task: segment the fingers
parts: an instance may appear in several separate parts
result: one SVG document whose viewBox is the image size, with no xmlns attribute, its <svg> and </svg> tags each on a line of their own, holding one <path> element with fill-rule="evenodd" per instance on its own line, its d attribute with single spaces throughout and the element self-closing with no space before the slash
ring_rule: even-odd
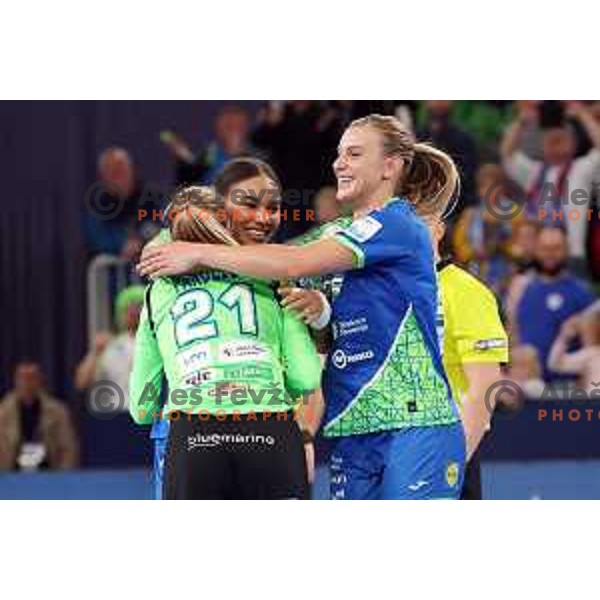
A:
<svg viewBox="0 0 600 600">
<path fill-rule="evenodd" d="M 319 318 L 323 310 L 322 302 L 318 293 L 312 290 L 306 290 L 299 288 L 290 288 L 282 287 L 278 290 L 282 298 L 282 306 L 289 310 L 293 311 L 304 323 L 311 324 Z"/>
<path fill-rule="evenodd" d="M 283 287 L 278 290 L 280 295 L 282 296 L 282 306 L 286 307 L 290 307 L 294 304 L 300 301 L 304 302 L 306 306 L 312 306 L 320 311 L 323 309 L 322 303 L 319 294 L 312 290 L 308 290 L 300 288 L 287 288 Z"/>
<path fill-rule="evenodd" d="M 136 268 L 139 275 L 147 277 L 157 277 L 165 274 L 164 269 L 168 266 L 167 257 L 163 247 L 144 249 L 141 259 Z"/>
<path fill-rule="evenodd" d="M 311 308 L 312 304 L 311 300 L 302 295 L 298 295 L 281 302 L 284 307 L 298 312 L 302 310 Z"/>
<path fill-rule="evenodd" d="M 292 306 L 287 306 L 286 309 L 291 311 L 295 313 L 300 319 L 302 321 L 307 324 L 310 324 L 316 321 L 320 317 L 321 312 L 314 309 L 314 307 L 303 307 L 303 305 L 296 305 Z"/>
<path fill-rule="evenodd" d="M 295 295 L 293 293 L 300 290 L 300 288 L 282 287 L 278 287 L 278 292 L 282 298 L 282 305 L 286 305 L 284 303 L 288 297 Z"/>
<path fill-rule="evenodd" d="M 163 246 L 151 245 L 150 246 L 146 245 L 143 250 L 141 256 L 141 261 L 152 258 L 158 255 L 160 255 L 163 249 Z"/>
</svg>

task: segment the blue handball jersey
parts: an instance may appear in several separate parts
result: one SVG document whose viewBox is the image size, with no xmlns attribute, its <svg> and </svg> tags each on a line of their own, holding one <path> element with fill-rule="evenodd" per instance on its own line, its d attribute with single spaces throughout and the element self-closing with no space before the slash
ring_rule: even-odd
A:
<svg viewBox="0 0 600 600">
<path fill-rule="evenodd" d="M 460 419 L 443 369 L 436 327 L 438 300 L 437 282 L 429 231 L 407 200 L 394 198 L 382 208 L 354 221 L 348 228 L 337 232 L 332 238 L 353 251 L 356 267 L 345 274 L 340 292 L 333 305 L 332 325 L 334 342 L 328 357 L 323 383 L 327 404 L 324 433 L 327 438 L 414 427 L 441 425 L 455 423 Z"/>
</svg>

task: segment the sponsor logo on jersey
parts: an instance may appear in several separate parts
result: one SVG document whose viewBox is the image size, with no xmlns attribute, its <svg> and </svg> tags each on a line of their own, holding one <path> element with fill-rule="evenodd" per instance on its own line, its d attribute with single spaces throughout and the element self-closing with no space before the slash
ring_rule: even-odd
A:
<svg viewBox="0 0 600 600">
<path fill-rule="evenodd" d="M 215 379 L 217 373 L 216 369 L 205 369 L 194 372 L 188 375 L 184 379 L 185 385 L 190 386 L 198 386 L 204 383 L 209 382 Z"/>
<path fill-rule="evenodd" d="M 228 367 L 223 370 L 223 378 L 227 380 L 232 380 L 255 379 L 259 378 L 273 380 L 274 378 L 273 370 L 269 367 L 259 366 L 245 366 L 243 367 Z"/>
<path fill-rule="evenodd" d="M 354 221 L 350 227 L 345 232 L 345 234 L 359 242 L 365 242 L 371 238 L 382 228 L 382 224 L 373 217 L 367 216 Z"/>
<path fill-rule="evenodd" d="M 178 354 L 177 359 L 179 363 L 180 370 L 186 375 L 190 374 L 199 368 L 208 364 L 211 359 L 211 355 L 208 343 L 201 344 L 195 345 L 191 348 Z"/>
<path fill-rule="evenodd" d="M 507 347 L 507 340 L 502 338 L 493 338 L 495 339 L 480 340 L 474 343 L 474 349 L 479 350 L 487 350 L 497 348 L 503 348 Z"/>
<path fill-rule="evenodd" d="M 240 445 L 263 446 L 273 446 L 276 441 L 274 437 L 270 435 L 252 434 L 221 434 L 217 433 L 211 434 L 204 434 L 197 433 L 188 437 L 188 452 L 200 448 L 211 448 L 218 447 L 222 445 Z"/>
<path fill-rule="evenodd" d="M 346 354 L 343 350 L 339 349 L 332 354 L 332 362 L 335 367 L 339 369 L 345 369 L 348 364 L 352 364 L 374 358 L 374 353 L 370 350 L 354 354 Z"/>
<path fill-rule="evenodd" d="M 334 339 L 357 333 L 364 333 L 369 330 L 369 326 L 366 317 L 359 318 L 346 321 L 340 321 L 334 322 L 332 327 Z"/>
<path fill-rule="evenodd" d="M 218 350 L 218 361 L 223 363 L 236 362 L 244 360 L 269 361 L 271 354 L 267 347 L 257 342 L 233 341 L 219 345 Z"/>
<path fill-rule="evenodd" d="M 452 462 L 447 465 L 446 472 L 445 476 L 447 484 L 451 487 L 455 487 L 458 482 L 460 469 L 457 462 Z"/>
</svg>

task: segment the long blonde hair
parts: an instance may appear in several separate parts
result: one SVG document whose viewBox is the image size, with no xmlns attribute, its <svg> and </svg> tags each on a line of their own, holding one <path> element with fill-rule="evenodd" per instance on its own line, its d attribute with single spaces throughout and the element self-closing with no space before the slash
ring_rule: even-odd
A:
<svg viewBox="0 0 600 600">
<path fill-rule="evenodd" d="M 222 200 L 211 186 L 188 186 L 178 190 L 173 194 L 166 214 L 173 240 L 215 244 L 238 245 L 238 243 L 224 225 L 227 217 Z"/>
<path fill-rule="evenodd" d="M 403 169 L 394 189 L 395 195 L 406 197 L 414 206 L 420 216 L 434 215 L 441 217 L 448 213 L 449 206 L 454 197 L 458 195 L 460 188 L 460 179 L 456 165 L 449 155 L 428 143 L 416 142 L 412 133 L 396 117 L 372 114 L 352 122 L 349 127 L 359 127 L 370 126 L 380 133 L 385 157 L 398 156 L 403 160 Z"/>
</svg>

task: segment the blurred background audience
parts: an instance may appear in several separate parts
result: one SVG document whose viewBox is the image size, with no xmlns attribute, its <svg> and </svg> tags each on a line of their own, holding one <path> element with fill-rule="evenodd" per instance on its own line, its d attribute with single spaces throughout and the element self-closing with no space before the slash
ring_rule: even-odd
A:
<svg viewBox="0 0 600 600">
<path fill-rule="evenodd" d="M 520 296 L 516 301 L 511 328 L 514 343 L 529 345 L 537 351 L 542 368 L 543 378 L 549 380 L 561 378 L 561 374 L 551 370 L 547 363 L 551 348 L 564 323 L 571 317 L 583 311 L 594 302 L 595 296 L 586 282 L 572 273 L 568 267 L 568 252 L 567 235 L 562 227 L 543 226 L 537 232 L 535 251 L 535 268 L 528 277 Z"/>
<path fill-rule="evenodd" d="M 251 117 L 248 111 L 241 105 L 228 104 L 219 110 L 214 122 L 213 137 L 209 142 L 201 146 L 199 150 L 194 151 L 184 136 L 171 130 L 162 131 L 160 138 L 170 151 L 175 160 L 175 182 L 178 186 L 188 184 L 210 184 L 227 161 L 240 156 L 255 154 L 256 150 L 251 147 L 250 137 Z"/>
</svg>

